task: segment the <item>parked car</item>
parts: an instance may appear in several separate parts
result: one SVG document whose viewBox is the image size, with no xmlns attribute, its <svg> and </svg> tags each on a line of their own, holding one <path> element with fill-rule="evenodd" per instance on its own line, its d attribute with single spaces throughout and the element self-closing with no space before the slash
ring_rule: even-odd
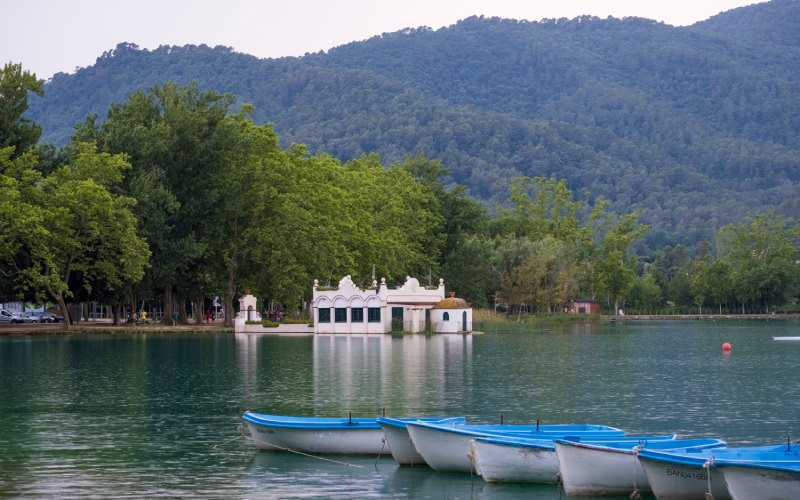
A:
<svg viewBox="0 0 800 500">
<path fill-rule="evenodd" d="M 23 323 L 23 319 L 20 313 L 13 311 L 9 311 L 4 309 L 0 311 L 0 323 L 8 323 L 12 324 L 17 323 Z"/>
<path fill-rule="evenodd" d="M 41 323 L 57 323 L 63 321 L 63 316 L 54 313 L 46 312 L 41 313 L 33 313 L 37 314 Z"/>
<path fill-rule="evenodd" d="M 23 323 L 39 323 L 40 321 L 39 317 L 37 316 L 35 312 L 23 312 L 19 314 L 21 318 Z"/>
</svg>

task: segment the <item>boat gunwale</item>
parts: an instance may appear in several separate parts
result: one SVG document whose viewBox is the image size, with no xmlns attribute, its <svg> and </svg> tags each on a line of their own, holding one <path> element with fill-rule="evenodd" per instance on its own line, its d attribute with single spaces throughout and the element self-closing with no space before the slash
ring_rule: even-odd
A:
<svg viewBox="0 0 800 500">
<path fill-rule="evenodd" d="M 578 441 L 567 439 L 554 439 L 554 444 L 559 444 L 572 446 L 580 448 L 623 454 L 634 454 L 636 446 L 644 445 L 639 452 L 647 449 L 648 440 L 643 440 L 638 443 L 629 443 L 622 440 L 590 441 Z M 720 448 L 724 448 L 727 444 L 724 440 L 713 438 L 679 439 L 652 439 L 648 442 L 657 443 L 670 443 L 674 442 L 679 445 L 674 448 L 664 447 L 665 448 L 657 447 L 656 450 L 670 450 L 674 449 L 687 450 L 700 450 Z M 692 442 L 697 443 L 682 446 Z M 629 449 L 628 444 L 633 444 Z"/>
<path fill-rule="evenodd" d="M 550 429 L 543 431 L 532 431 L 524 428 L 536 426 L 510 425 L 506 426 L 496 425 L 487 425 L 485 430 L 478 425 L 440 425 L 433 423 L 414 421 L 409 421 L 407 425 L 448 432 L 465 436 L 476 436 L 481 437 L 504 436 L 518 437 L 535 436 L 530 439 L 537 439 L 550 440 L 566 436 L 582 436 L 588 434 L 602 437 L 606 436 L 610 438 L 625 435 L 623 430 L 605 426 L 594 426 L 597 430 L 586 430 L 582 431 L 568 430 L 561 432 L 556 429 Z M 569 427 L 572 424 L 564 424 Z M 509 428 L 505 431 L 503 427 Z"/>
<path fill-rule="evenodd" d="M 760 459 L 748 460 L 715 459 L 713 465 L 715 467 L 721 468 L 737 466 L 756 469 L 762 469 L 786 472 L 800 473 L 800 457 L 794 459 L 780 460 L 758 460 Z"/>
<path fill-rule="evenodd" d="M 642 459 L 690 466 L 701 467 L 712 457 L 715 464 L 719 461 L 733 463 L 746 463 L 765 459 L 757 457 L 758 453 L 766 457 L 766 461 L 775 461 L 768 459 L 787 454 L 798 456 L 799 451 L 796 447 L 787 449 L 787 444 L 779 444 L 766 446 L 748 447 L 691 449 L 654 450 L 645 448 L 640 451 L 638 457 Z M 739 457 L 741 455 L 749 455 L 753 458 Z"/>
<path fill-rule="evenodd" d="M 555 441 L 566 441 L 572 443 L 636 443 L 642 440 L 643 436 L 620 436 L 617 438 L 613 437 L 577 436 L 567 436 L 563 438 L 533 438 L 510 436 L 479 436 L 474 439 L 485 443 L 506 446 L 529 448 L 549 450 L 555 450 Z M 667 441 L 676 440 L 677 434 L 657 436 L 649 436 L 648 438 L 655 441 Z M 574 437 L 580 438 L 578 440 L 572 439 Z"/>
<path fill-rule="evenodd" d="M 293 417 L 263 414 L 246 411 L 241 418 L 250 423 L 267 427 L 316 430 L 335 429 L 349 429 L 356 430 L 360 429 L 369 430 L 377 430 L 382 429 L 375 418 L 349 418 L 327 417 Z"/>
<path fill-rule="evenodd" d="M 409 422 L 434 422 L 446 424 L 452 423 L 457 424 L 466 422 L 466 417 L 424 417 L 416 418 L 412 417 L 408 418 L 398 418 L 381 416 L 376 419 L 377 423 L 399 428 L 406 428 Z"/>
</svg>

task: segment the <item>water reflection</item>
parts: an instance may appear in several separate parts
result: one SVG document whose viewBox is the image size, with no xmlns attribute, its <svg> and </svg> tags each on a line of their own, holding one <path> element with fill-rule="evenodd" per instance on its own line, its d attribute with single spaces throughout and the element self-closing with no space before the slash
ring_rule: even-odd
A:
<svg viewBox="0 0 800 500">
<path fill-rule="evenodd" d="M 490 499 L 505 500 L 521 498 L 554 499 L 563 497 L 555 485 L 490 485 L 482 481 L 480 477 L 457 473 L 443 474 L 424 466 L 416 467 L 400 467 L 389 458 L 356 457 L 352 456 L 336 457 L 331 461 L 277 452 L 257 452 L 246 470 L 245 480 L 250 491 L 265 493 L 281 498 L 367 498 L 462 499 Z"/>
<path fill-rule="evenodd" d="M 88 497 L 202 496 L 233 498 L 311 497 L 476 498 L 556 498 L 557 488 L 511 485 L 489 485 L 467 475 L 438 475 L 426 468 L 400 469 L 389 459 L 355 458 L 364 467 L 348 467 L 285 454 L 260 453 L 237 437 L 243 408 L 290 415 L 375 416 L 385 407 L 388 415 L 464 415 L 476 421 L 496 422 L 502 412 L 507 422 L 591 422 L 618 426 L 634 433 L 677 433 L 720 437 L 737 446 L 782 442 L 800 435 L 800 372 L 797 368 L 800 343 L 774 342 L 772 336 L 796 336 L 800 322 L 662 322 L 614 325 L 578 325 L 560 330 L 467 336 L 451 335 L 289 337 L 216 334 L 0 337 L 0 497 Z M 721 354 L 721 343 L 730 342 L 734 348 L 728 357 Z"/>
<path fill-rule="evenodd" d="M 472 375 L 472 336 L 452 334 L 430 336 L 418 335 L 391 336 L 390 335 L 315 335 L 313 339 L 313 406 L 315 413 L 321 415 L 331 411 L 332 406 L 340 411 L 385 411 L 391 415 L 422 415 L 446 410 L 442 404 L 463 390 L 463 379 Z M 432 408 L 430 402 L 441 402 Z"/>
</svg>

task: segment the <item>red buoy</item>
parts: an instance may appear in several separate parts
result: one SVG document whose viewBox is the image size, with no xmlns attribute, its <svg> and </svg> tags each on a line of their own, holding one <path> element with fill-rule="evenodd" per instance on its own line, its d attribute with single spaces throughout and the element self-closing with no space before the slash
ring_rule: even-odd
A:
<svg viewBox="0 0 800 500">
<path fill-rule="evenodd" d="M 732 351 L 731 350 L 732 347 L 730 343 L 726 342 L 722 344 L 722 350 L 726 352 Z"/>
</svg>

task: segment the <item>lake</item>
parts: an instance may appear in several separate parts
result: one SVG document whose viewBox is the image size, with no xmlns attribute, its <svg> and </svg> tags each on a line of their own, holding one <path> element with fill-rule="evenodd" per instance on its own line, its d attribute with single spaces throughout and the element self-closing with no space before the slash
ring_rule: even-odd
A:
<svg viewBox="0 0 800 500">
<path fill-rule="evenodd" d="M 575 325 L 560 329 L 504 334 L 419 336 L 349 336 L 284 337 L 225 334 L 22 336 L 0 336 L 0 497 L 113 497 L 172 496 L 304 498 L 560 498 L 556 486 L 490 485 L 467 474 L 438 474 L 425 467 L 398 468 L 390 457 L 330 457 L 344 464 L 283 453 L 259 452 L 241 436 L 241 414 L 245 409 L 276 414 L 335 416 L 408 416 L 463 415 L 481 423 L 535 423 L 592 423 L 621 427 L 632 433 L 672 433 L 723 438 L 734 446 L 785 442 L 788 434 L 800 440 L 800 342 L 775 342 L 773 336 L 800 336 L 800 321 L 641 322 Z M 729 355 L 721 351 L 724 341 L 733 345 Z"/>
</svg>

